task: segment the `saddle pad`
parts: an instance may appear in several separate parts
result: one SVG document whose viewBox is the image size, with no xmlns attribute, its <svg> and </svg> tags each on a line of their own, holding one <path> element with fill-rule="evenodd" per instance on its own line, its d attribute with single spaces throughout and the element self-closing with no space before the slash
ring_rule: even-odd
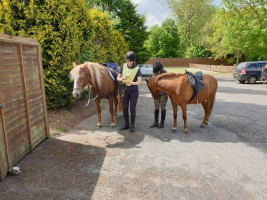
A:
<svg viewBox="0 0 267 200">
<path fill-rule="evenodd" d="M 190 84 L 194 92 L 191 98 L 188 103 L 192 101 L 194 98 L 194 97 L 198 95 L 198 92 L 202 91 L 204 89 L 204 85 L 202 73 L 203 72 L 199 71 L 194 74 L 191 73 L 186 71 L 186 73 L 188 76 Z"/>
</svg>

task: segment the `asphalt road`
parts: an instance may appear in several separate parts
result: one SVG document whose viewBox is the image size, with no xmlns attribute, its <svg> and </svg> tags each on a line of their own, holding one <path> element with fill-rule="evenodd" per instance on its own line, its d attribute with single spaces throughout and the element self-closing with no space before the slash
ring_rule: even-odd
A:
<svg viewBox="0 0 267 200">
<path fill-rule="evenodd" d="M 1 194 L 0 199 L 12 199 L 12 196 L 19 199 L 28 199 L 36 197 L 40 199 L 135 199 L 174 199 L 196 199 L 200 200 L 229 199 L 249 199 L 258 200 L 267 199 L 267 84 L 240 84 L 234 81 L 230 75 L 216 75 L 219 84 L 213 111 L 207 128 L 199 128 L 204 114 L 202 106 L 189 105 L 187 110 L 188 126 L 188 134 L 182 134 L 183 122 L 181 115 L 181 109 L 178 109 L 178 125 L 176 133 L 170 130 L 173 121 L 171 103 L 168 101 L 165 129 L 149 128 L 153 121 L 153 102 L 144 80 L 140 88 L 140 93 L 137 108 L 136 132 L 131 134 L 127 131 L 117 131 L 123 124 L 122 112 L 118 114 L 116 128 L 110 128 L 107 106 L 103 112 L 104 126 L 96 130 L 97 116 L 85 120 L 69 132 L 56 138 L 56 144 L 49 139 L 40 145 L 19 164 L 22 171 L 27 171 L 27 161 L 33 160 L 39 163 L 40 168 L 34 168 L 32 172 L 33 177 L 29 178 L 30 174 L 22 176 L 12 177 L 0 184 L 0 192 L 3 187 L 10 188 L 3 184 L 11 184 L 15 189 L 5 189 L 5 198 Z M 77 159 L 73 158 L 68 169 L 76 173 L 70 173 L 69 179 L 65 179 L 68 175 L 68 171 L 58 168 L 53 168 L 53 163 L 50 167 L 42 168 L 42 162 L 49 163 L 51 158 L 40 159 L 39 155 L 48 145 L 56 145 L 63 142 L 67 145 L 62 145 L 60 151 L 65 152 L 69 145 L 75 145 L 68 155 L 75 149 Z M 36 170 L 44 170 L 42 177 L 51 176 L 51 168 L 57 183 L 53 185 L 53 179 L 49 179 L 51 185 L 47 184 L 35 186 L 32 184 L 27 187 L 27 182 L 37 181 L 38 176 Z M 66 188 L 62 187 L 67 181 L 73 181 L 73 186 Z M 16 184 L 16 179 L 23 184 Z M 82 152 L 83 158 L 78 157 Z M 86 161 L 90 156 L 91 160 Z M 24 178 L 28 181 L 20 180 Z"/>
</svg>

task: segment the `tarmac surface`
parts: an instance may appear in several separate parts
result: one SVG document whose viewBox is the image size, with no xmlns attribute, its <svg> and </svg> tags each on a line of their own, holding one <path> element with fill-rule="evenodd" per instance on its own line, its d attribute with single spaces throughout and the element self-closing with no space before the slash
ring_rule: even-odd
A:
<svg viewBox="0 0 267 200">
<path fill-rule="evenodd" d="M 176 133 L 170 130 L 173 122 L 171 103 L 168 101 L 165 127 L 161 129 L 148 127 L 153 123 L 153 101 L 144 81 L 140 87 L 136 120 L 136 132 L 117 131 L 123 124 L 122 112 L 118 112 L 116 128 L 109 128 L 110 118 L 107 105 L 102 113 L 104 123 L 100 129 L 96 129 L 97 116 L 95 115 L 83 121 L 69 132 L 46 140 L 39 145 L 18 164 L 22 172 L 20 175 L 14 176 L 9 175 L 0 184 L 0 199 L 6 200 L 27 199 L 96 199 L 126 199 L 137 200 L 144 199 L 163 200 L 191 199 L 206 200 L 223 199 L 260 200 L 267 199 L 267 84 L 240 84 L 233 80 L 232 75 L 215 75 L 219 83 L 214 108 L 207 127 L 199 128 L 205 113 L 201 105 L 188 105 L 187 111 L 188 127 L 188 134 L 182 134 L 183 124 L 181 109 L 178 109 L 178 125 Z"/>
</svg>

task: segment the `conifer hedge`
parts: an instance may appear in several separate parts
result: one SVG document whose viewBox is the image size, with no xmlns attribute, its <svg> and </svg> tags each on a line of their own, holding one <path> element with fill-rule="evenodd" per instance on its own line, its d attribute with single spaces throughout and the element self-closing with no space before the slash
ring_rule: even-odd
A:
<svg viewBox="0 0 267 200">
<path fill-rule="evenodd" d="M 106 13 L 101 12 L 94 9 L 90 10 L 85 4 L 83 0 L 45 0 L 31 0 L 27 1 L 21 0 L 2 0 L 0 3 L 0 32 L 18 36 L 36 38 L 41 45 L 44 71 L 45 87 L 46 91 L 47 103 L 48 108 L 57 108 L 69 106 L 74 102 L 71 94 L 73 85 L 70 81 L 69 76 L 73 61 L 80 63 L 86 61 L 91 61 L 100 63 L 107 62 L 113 62 L 120 64 L 124 62 L 124 57 L 128 47 L 124 39 L 121 34 L 113 29 Z"/>
</svg>

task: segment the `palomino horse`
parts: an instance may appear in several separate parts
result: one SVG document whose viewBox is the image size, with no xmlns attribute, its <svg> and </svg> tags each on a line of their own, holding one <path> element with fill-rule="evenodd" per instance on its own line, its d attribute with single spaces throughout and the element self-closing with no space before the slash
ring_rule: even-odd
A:
<svg viewBox="0 0 267 200">
<path fill-rule="evenodd" d="M 189 79 L 187 74 L 166 73 L 151 77 L 148 81 L 146 78 L 147 85 L 153 97 L 157 97 L 159 92 L 162 91 L 169 95 L 172 104 L 173 110 L 173 116 L 174 120 L 172 130 L 175 131 L 177 126 L 177 105 L 179 105 L 182 109 L 184 124 L 183 134 L 188 132 L 187 125 L 187 114 L 186 112 L 188 103 L 193 94 L 193 90 L 189 82 Z M 208 120 L 210 116 L 213 106 L 215 98 L 217 88 L 218 84 L 216 79 L 209 75 L 203 75 L 203 81 L 205 86 L 203 90 L 200 92 L 198 94 L 189 104 L 194 104 L 201 103 L 205 111 L 205 115 L 202 123 L 200 127 L 204 127 L 208 124 Z"/>
<path fill-rule="evenodd" d="M 100 127 L 102 124 L 102 122 L 100 100 L 104 98 L 104 99 L 108 99 L 109 103 L 109 109 L 111 116 L 111 121 L 110 126 L 113 127 L 115 126 L 115 118 L 117 113 L 118 99 L 117 97 L 118 93 L 118 88 L 110 76 L 107 67 L 102 66 L 96 63 L 86 62 L 80 65 L 73 64 L 73 68 L 70 73 L 71 79 L 75 80 L 74 81 L 73 96 L 75 98 L 79 98 L 84 89 L 85 86 L 89 85 L 92 93 L 95 97 L 96 107 L 97 105 L 98 118 L 97 127 Z M 121 102 L 120 100 L 120 104 L 119 108 L 122 108 Z M 115 105 L 115 111 L 113 108 L 113 102 Z"/>
</svg>

